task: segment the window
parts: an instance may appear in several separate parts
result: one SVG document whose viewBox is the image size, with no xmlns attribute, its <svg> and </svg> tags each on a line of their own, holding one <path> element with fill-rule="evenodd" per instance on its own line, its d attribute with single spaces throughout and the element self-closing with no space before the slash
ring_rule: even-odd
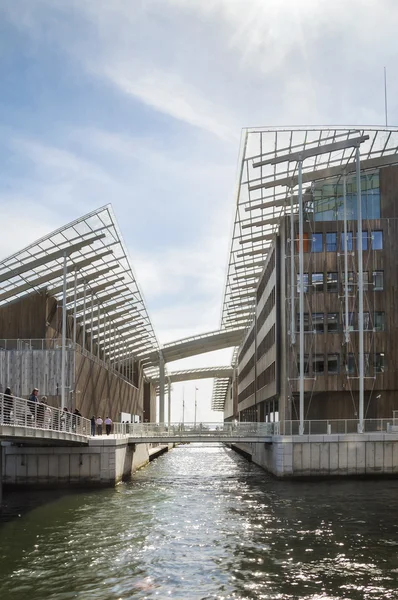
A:
<svg viewBox="0 0 398 600">
<path fill-rule="evenodd" d="M 312 288 L 314 292 L 323 292 L 323 278 L 324 274 L 322 273 L 313 273 L 312 276 Z"/>
<path fill-rule="evenodd" d="M 304 374 L 307 375 L 309 374 L 309 355 L 304 355 Z M 298 355 L 297 358 L 297 368 L 299 374 L 300 372 L 300 355 Z"/>
<path fill-rule="evenodd" d="M 364 271 L 363 274 L 363 287 L 364 291 L 367 291 L 369 286 L 369 273 L 366 271 Z M 359 281 L 359 273 L 357 273 L 357 281 Z"/>
<path fill-rule="evenodd" d="M 362 231 L 362 247 L 363 251 L 369 250 L 368 249 L 368 231 Z"/>
<path fill-rule="evenodd" d="M 339 366 L 340 358 L 338 354 L 328 354 L 327 361 L 328 359 L 328 373 L 331 374 L 338 374 L 339 372 Z"/>
<path fill-rule="evenodd" d="M 325 368 L 325 363 L 324 356 L 322 355 L 315 355 L 313 359 L 313 370 L 315 374 L 324 374 Z"/>
<path fill-rule="evenodd" d="M 324 313 L 312 313 L 312 319 L 313 329 L 315 333 L 324 333 Z"/>
<path fill-rule="evenodd" d="M 348 331 L 353 331 L 354 329 L 354 314 L 353 312 L 349 312 L 348 315 Z M 345 330 L 346 326 L 345 321 L 346 321 L 345 316 L 345 312 L 343 315 L 343 322 L 344 328 Z"/>
<path fill-rule="evenodd" d="M 382 271 L 373 271 L 373 290 L 376 291 L 383 291 L 384 287 L 384 272 Z"/>
<path fill-rule="evenodd" d="M 351 271 L 347 273 L 348 279 L 348 288 L 347 290 L 348 294 L 353 294 L 355 290 L 355 285 L 354 272 Z M 344 291 L 344 287 L 343 285 L 343 289 Z"/>
<path fill-rule="evenodd" d="M 378 332 L 384 331 L 385 329 L 385 313 L 380 311 L 376 311 L 374 314 L 374 330 Z"/>
<path fill-rule="evenodd" d="M 347 232 L 347 251 L 350 252 L 353 250 L 353 233 L 351 232 Z M 345 249 L 344 238 L 344 233 L 341 233 L 341 250 L 343 253 Z"/>
<path fill-rule="evenodd" d="M 303 273 L 303 289 L 304 293 L 308 293 L 309 281 L 309 274 L 307 273 Z M 297 292 L 300 293 L 300 282 L 299 275 L 297 275 Z"/>
<path fill-rule="evenodd" d="M 366 331 L 372 330 L 373 329 L 370 317 L 370 313 L 368 312 L 364 312 L 363 315 L 363 329 Z M 359 314 L 358 316 L 358 324 L 359 322 Z"/>
<path fill-rule="evenodd" d="M 349 353 L 347 357 L 346 370 L 347 373 L 353 375 L 351 374 L 356 374 L 356 367 L 355 356 L 353 353 Z"/>
<path fill-rule="evenodd" d="M 310 331 L 309 322 L 309 313 L 305 313 L 303 314 L 304 324 L 304 332 L 308 332 Z M 297 313 L 296 318 L 297 318 L 296 325 L 296 331 L 299 332 L 300 330 L 300 315 L 301 314 Z"/>
<path fill-rule="evenodd" d="M 324 251 L 323 250 L 323 234 L 321 233 L 316 233 L 312 234 L 312 242 L 311 251 L 315 253 Z"/>
<path fill-rule="evenodd" d="M 375 250 L 379 250 L 383 249 L 383 231 L 372 231 L 371 233 L 372 245 L 372 249 Z"/>
<path fill-rule="evenodd" d="M 327 316 L 327 332 L 329 333 L 333 333 L 338 332 L 339 328 L 339 317 L 338 313 L 328 313 Z"/>
<path fill-rule="evenodd" d="M 328 272 L 327 275 L 327 291 L 330 292 L 338 292 L 338 273 L 336 272 Z"/>
<path fill-rule="evenodd" d="M 370 354 L 368 353 L 364 353 L 364 372 L 367 376 L 371 375 L 371 371 Z M 359 370 L 359 367 L 358 368 Z"/>
<path fill-rule="evenodd" d="M 337 233 L 326 233 L 326 251 L 329 252 L 336 252 L 337 250 Z"/>
<path fill-rule="evenodd" d="M 377 353 L 375 354 L 374 363 L 374 368 L 376 373 L 384 373 L 385 371 L 385 354 L 383 353 Z"/>
</svg>

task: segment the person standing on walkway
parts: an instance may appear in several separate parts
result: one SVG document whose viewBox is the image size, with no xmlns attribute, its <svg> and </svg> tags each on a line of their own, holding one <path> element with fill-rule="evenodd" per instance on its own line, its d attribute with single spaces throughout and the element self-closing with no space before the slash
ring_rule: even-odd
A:
<svg viewBox="0 0 398 600">
<path fill-rule="evenodd" d="M 98 435 L 102 435 L 103 420 L 100 416 L 96 418 L 97 432 Z"/>
<path fill-rule="evenodd" d="M 10 424 L 11 422 L 11 412 L 13 408 L 13 396 L 12 396 L 10 388 L 7 387 L 3 396 L 3 420 L 4 424 Z M 15 416 L 14 414 L 14 418 L 15 420 Z"/>
<path fill-rule="evenodd" d="M 111 433 L 112 421 L 108 416 L 105 420 L 106 432 L 107 436 L 108 435 Z"/>
<path fill-rule="evenodd" d="M 29 397 L 28 402 L 28 406 L 31 414 L 30 418 L 34 421 L 34 425 L 37 417 L 37 405 L 39 401 L 38 398 L 38 392 L 39 392 L 38 388 L 34 388 L 31 395 Z M 26 415 L 27 417 L 30 415 Z"/>
<path fill-rule="evenodd" d="M 96 432 L 96 417 L 93 415 L 90 420 L 91 426 L 91 436 L 95 436 Z"/>
</svg>

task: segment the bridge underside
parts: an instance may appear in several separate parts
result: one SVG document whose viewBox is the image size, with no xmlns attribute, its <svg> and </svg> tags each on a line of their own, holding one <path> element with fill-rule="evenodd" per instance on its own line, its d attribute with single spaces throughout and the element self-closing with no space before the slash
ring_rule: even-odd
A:
<svg viewBox="0 0 398 600">
<path fill-rule="evenodd" d="M 213 443 L 217 442 L 222 443 L 272 443 L 272 436 L 270 435 L 266 436 L 248 435 L 244 437 L 241 435 L 216 435 L 212 434 L 207 436 L 198 434 L 193 435 L 189 435 L 151 436 L 142 437 L 138 436 L 128 436 L 128 444 L 153 443 L 165 444 L 172 443 Z"/>
</svg>

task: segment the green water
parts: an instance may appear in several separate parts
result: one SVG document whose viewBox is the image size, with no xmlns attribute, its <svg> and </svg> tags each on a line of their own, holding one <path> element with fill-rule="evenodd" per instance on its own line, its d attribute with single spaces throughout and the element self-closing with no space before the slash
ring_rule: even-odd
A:
<svg viewBox="0 0 398 600">
<path fill-rule="evenodd" d="M 6 495 L 0 525 L 0 600 L 67 600 L 76 598 L 84 600 L 153 599 L 177 598 L 187 600 L 228 599 L 336 599 L 368 600 L 398 598 L 398 530 L 397 507 L 398 481 L 358 481 L 310 483 L 292 483 L 277 481 L 224 446 L 197 445 L 177 447 L 137 473 L 132 481 L 114 489 L 65 495 L 45 492 Z"/>
</svg>

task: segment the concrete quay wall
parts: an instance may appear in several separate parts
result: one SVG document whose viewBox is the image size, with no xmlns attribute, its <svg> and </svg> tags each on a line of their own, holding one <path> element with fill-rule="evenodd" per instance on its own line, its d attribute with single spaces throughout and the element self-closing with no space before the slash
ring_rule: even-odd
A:
<svg viewBox="0 0 398 600">
<path fill-rule="evenodd" d="M 165 451 L 164 445 L 158 448 L 150 448 L 149 444 L 127 444 L 126 440 L 95 437 L 91 439 L 88 446 L 80 447 L 51 446 L 22 447 L 5 445 L 2 449 L 2 481 L 4 486 L 61 487 L 86 487 L 113 486 L 123 479 L 128 477 L 135 471 L 148 463 L 151 455 Z"/>
<path fill-rule="evenodd" d="M 253 462 L 279 478 L 353 477 L 398 476 L 398 434 L 368 433 L 370 434 L 291 436 L 274 436 L 271 443 L 232 444 L 237 450 L 250 457 Z"/>
</svg>

